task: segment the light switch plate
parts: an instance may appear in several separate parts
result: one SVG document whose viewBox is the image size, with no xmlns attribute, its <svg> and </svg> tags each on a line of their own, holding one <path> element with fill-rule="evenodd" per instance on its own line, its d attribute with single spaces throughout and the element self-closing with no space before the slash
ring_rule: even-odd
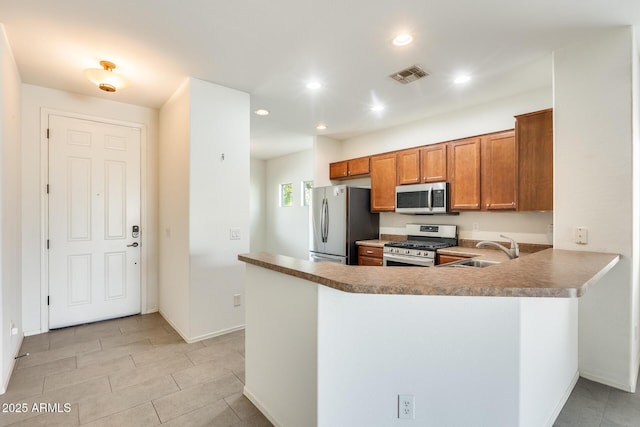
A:
<svg viewBox="0 0 640 427">
<path fill-rule="evenodd" d="M 231 228 L 230 231 L 230 240 L 240 240 L 241 238 L 241 233 L 240 228 Z"/>
</svg>

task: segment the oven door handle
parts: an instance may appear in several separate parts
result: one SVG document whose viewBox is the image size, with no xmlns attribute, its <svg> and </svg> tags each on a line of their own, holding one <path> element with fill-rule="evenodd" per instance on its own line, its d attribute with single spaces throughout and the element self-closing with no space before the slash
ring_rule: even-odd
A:
<svg viewBox="0 0 640 427">
<path fill-rule="evenodd" d="M 391 261 L 405 263 L 409 266 L 434 267 L 435 263 L 433 258 L 415 257 L 410 257 L 401 255 L 385 253 L 383 255 L 383 265 L 387 267 L 387 261 Z"/>
<path fill-rule="evenodd" d="M 429 187 L 428 191 L 427 200 L 427 206 L 430 211 L 432 210 L 432 187 Z"/>
</svg>

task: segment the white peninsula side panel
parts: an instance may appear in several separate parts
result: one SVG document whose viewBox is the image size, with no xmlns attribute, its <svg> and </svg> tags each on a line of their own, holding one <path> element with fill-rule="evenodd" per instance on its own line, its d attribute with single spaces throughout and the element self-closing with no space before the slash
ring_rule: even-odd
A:
<svg viewBox="0 0 640 427">
<path fill-rule="evenodd" d="M 245 393 L 276 426 L 436 426 L 449 425 L 538 426 L 552 425 L 577 380 L 577 298 L 528 298 L 361 294 L 344 292 L 271 270 L 247 264 L 246 380 Z M 415 419 L 398 419 L 398 398 L 400 394 L 414 395 Z"/>
</svg>

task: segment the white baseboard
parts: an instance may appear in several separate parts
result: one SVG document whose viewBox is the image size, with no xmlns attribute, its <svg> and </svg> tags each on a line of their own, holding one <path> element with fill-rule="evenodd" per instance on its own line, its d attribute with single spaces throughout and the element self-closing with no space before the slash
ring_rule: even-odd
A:
<svg viewBox="0 0 640 427">
<path fill-rule="evenodd" d="M 268 411 L 262 404 L 248 389 L 245 384 L 243 391 L 244 396 L 253 403 L 268 420 L 276 427 L 282 427 L 282 424 L 277 421 Z"/>
<path fill-rule="evenodd" d="M 163 310 L 158 310 L 159 314 L 163 317 L 165 321 L 167 321 L 178 334 L 182 337 L 185 342 L 189 342 L 188 338 L 185 333 L 178 328 L 162 311 Z"/>
<path fill-rule="evenodd" d="M 10 367 L 8 373 L 8 375 L 0 385 L 0 395 L 6 393 L 16 362 L 16 358 L 19 354 L 24 338 L 24 333 L 20 336 L 20 340 L 12 358 Z"/>
<path fill-rule="evenodd" d="M 634 392 L 631 384 L 622 384 L 600 376 L 592 374 L 583 370 L 580 370 L 580 376 L 586 379 L 616 388 L 626 392 Z"/>
<path fill-rule="evenodd" d="M 149 308 L 146 310 L 141 312 L 141 314 L 149 314 L 159 312 L 159 308 L 156 306 L 157 307 Z"/>
<path fill-rule="evenodd" d="M 552 427 L 557 418 L 568 400 L 578 380 L 580 375 L 577 370 L 569 386 L 561 398 L 546 424 L 547 427 Z"/>
<path fill-rule="evenodd" d="M 160 315 L 170 324 L 183 339 L 186 342 L 190 344 L 210 338 L 223 335 L 240 330 L 244 329 L 246 325 L 241 325 L 226 329 L 202 335 L 192 338 L 189 337 L 182 331 L 160 310 L 159 311 Z"/>
<path fill-rule="evenodd" d="M 192 343 L 200 341 L 218 336 L 224 335 L 236 331 L 245 329 L 245 325 L 240 325 L 234 327 L 214 332 L 195 337 L 188 341 L 186 342 L 191 343 Z"/>
</svg>

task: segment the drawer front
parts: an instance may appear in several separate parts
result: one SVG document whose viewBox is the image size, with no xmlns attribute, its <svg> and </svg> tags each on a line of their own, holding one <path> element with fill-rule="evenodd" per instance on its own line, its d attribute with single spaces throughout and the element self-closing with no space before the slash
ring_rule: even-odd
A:
<svg viewBox="0 0 640 427">
<path fill-rule="evenodd" d="M 365 266 L 382 266 L 383 264 L 383 259 L 381 258 L 376 257 L 360 256 L 358 259 L 358 265 Z"/>
<path fill-rule="evenodd" d="M 469 258 L 467 257 L 456 256 L 450 255 L 444 255 L 438 254 L 437 257 L 437 265 L 450 263 L 458 261 Z"/>
<path fill-rule="evenodd" d="M 381 247 L 365 246 L 358 246 L 358 254 L 360 258 L 361 256 L 368 257 L 374 257 L 381 258 L 382 260 L 383 254 L 383 248 Z"/>
</svg>

